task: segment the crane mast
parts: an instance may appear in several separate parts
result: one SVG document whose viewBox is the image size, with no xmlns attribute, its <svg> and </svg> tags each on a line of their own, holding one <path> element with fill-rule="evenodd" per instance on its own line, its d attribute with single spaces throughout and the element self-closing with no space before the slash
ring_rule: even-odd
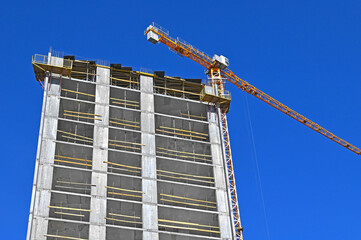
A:
<svg viewBox="0 0 361 240">
<path fill-rule="evenodd" d="M 228 106 L 224 107 L 222 99 L 226 100 L 225 96 L 226 94 L 224 87 L 226 81 L 230 82 L 239 88 L 273 107 L 317 132 L 355 153 L 361 156 L 361 150 L 353 145 L 335 135 L 329 131 L 310 120 L 276 100 L 237 76 L 232 71 L 227 68 L 229 64 L 228 59 L 223 56 L 215 55 L 211 57 L 188 43 L 179 38 L 173 38 L 169 36 L 169 32 L 161 27 L 153 23 L 146 29 L 145 34 L 148 40 L 154 44 L 160 42 L 169 47 L 170 50 L 183 57 L 187 57 L 206 68 L 206 72 L 210 81 L 210 86 L 214 88 L 221 99 L 217 104 L 220 106 L 220 115 L 222 126 L 222 131 L 227 167 L 227 174 L 230 191 L 230 195 L 232 206 L 233 222 L 236 238 L 242 240 L 243 236 L 239 211 L 234 173 L 233 168 L 233 162 L 230 149 L 230 142 L 227 124 L 226 114 L 228 111 Z"/>
</svg>

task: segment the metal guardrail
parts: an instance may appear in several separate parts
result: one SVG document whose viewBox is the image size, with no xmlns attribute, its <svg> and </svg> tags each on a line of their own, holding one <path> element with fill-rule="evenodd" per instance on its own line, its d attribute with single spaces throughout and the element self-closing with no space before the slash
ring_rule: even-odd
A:
<svg viewBox="0 0 361 240">
<path fill-rule="evenodd" d="M 39 64 L 53 66 L 60 67 L 68 69 L 71 69 L 73 61 L 69 59 L 66 59 L 54 57 L 50 57 L 50 60 L 49 57 L 45 55 L 36 54 L 32 56 L 32 63 L 35 64 Z M 61 62 L 59 61 L 60 59 L 61 61 Z"/>
<path fill-rule="evenodd" d="M 36 54 L 32 56 L 32 63 L 44 64 L 48 64 L 48 56 Z"/>
<path fill-rule="evenodd" d="M 72 67 L 73 61 L 68 59 L 63 59 L 63 67 L 66 68 L 71 69 Z"/>
<path fill-rule="evenodd" d="M 231 100 L 231 95 L 229 91 L 225 90 L 223 94 L 223 96 L 217 92 L 215 88 L 211 86 L 207 85 L 205 85 L 202 90 L 201 93 L 202 96 L 206 94 L 209 95 L 218 96 L 218 97 L 227 99 Z"/>
<path fill-rule="evenodd" d="M 224 96 L 223 97 L 228 99 L 231 100 L 231 95 L 229 91 L 227 90 L 224 91 Z"/>
<path fill-rule="evenodd" d="M 169 35 L 169 31 L 154 22 L 151 25 L 154 30 L 156 30 L 156 32 L 160 33 L 166 36 L 171 40 L 176 43 L 187 49 L 199 57 L 208 62 L 209 61 L 213 58 L 209 55 L 203 52 L 184 40 L 178 37 L 175 39 L 170 37 Z M 144 35 L 146 32 L 145 30 Z"/>
</svg>

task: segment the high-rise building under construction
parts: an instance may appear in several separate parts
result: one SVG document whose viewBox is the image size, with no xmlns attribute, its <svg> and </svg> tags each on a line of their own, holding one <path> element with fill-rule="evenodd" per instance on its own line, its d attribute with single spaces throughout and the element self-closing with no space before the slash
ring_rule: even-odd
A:
<svg viewBox="0 0 361 240">
<path fill-rule="evenodd" d="M 134 70 L 130 67 L 124 67 L 119 64 L 107 64 L 95 61 L 77 59 L 73 56 L 55 56 L 50 53 L 46 56 L 34 54 L 33 63 L 36 79 L 44 89 L 43 103 L 27 237 L 28 240 L 54 239 L 64 239 L 115 240 L 120 239 L 167 240 L 236 239 L 230 185 L 228 179 L 227 157 L 230 153 L 224 143 L 223 132 L 227 130 L 220 117 L 220 105 L 210 103 L 214 98 L 216 102 L 220 98 L 197 79 L 183 79 L 179 77 L 169 77 L 160 71 L 152 73 Z M 223 107 L 229 105 L 230 97 L 222 96 Z M 203 98 L 211 99 L 204 103 Z"/>
</svg>

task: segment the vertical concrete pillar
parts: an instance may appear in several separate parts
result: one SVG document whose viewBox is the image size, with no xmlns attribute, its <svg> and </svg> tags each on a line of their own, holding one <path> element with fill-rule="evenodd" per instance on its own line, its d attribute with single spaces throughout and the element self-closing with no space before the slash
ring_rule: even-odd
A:
<svg viewBox="0 0 361 240">
<path fill-rule="evenodd" d="M 231 215 L 229 203 L 229 197 L 227 187 L 226 177 L 225 170 L 225 163 L 222 145 L 221 130 L 219 124 L 218 116 L 216 111 L 212 111 L 210 110 L 208 115 L 209 127 L 209 135 L 211 146 L 211 153 L 213 161 L 214 167 L 215 185 L 216 189 L 217 209 L 219 213 L 219 223 L 221 235 L 222 240 L 226 240 L 234 239 L 233 234 L 233 228 L 231 220 Z"/>
<path fill-rule="evenodd" d="M 143 196 L 142 215 L 144 232 L 143 230 L 143 240 L 158 240 L 158 221 L 157 198 L 156 164 L 155 128 L 154 107 L 153 82 L 153 77 L 141 76 L 140 78 L 141 94 L 140 98 L 141 104 L 141 118 L 142 144 L 146 145 L 142 147 L 142 191 L 144 192 Z"/>
<path fill-rule="evenodd" d="M 47 231 L 49 212 L 48 206 L 50 205 L 52 180 L 53 174 L 53 167 L 55 151 L 55 142 L 57 133 L 58 117 L 60 101 L 60 82 L 58 74 L 51 76 L 47 73 L 45 80 L 45 85 L 42 112 L 42 119 L 39 136 L 35 170 L 33 188 L 28 227 L 27 239 L 35 239 L 39 240 L 46 239 L 45 235 Z"/>
<path fill-rule="evenodd" d="M 95 114 L 101 115 L 102 122 L 95 119 L 93 141 L 93 149 L 92 184 L 96 186 L 92 188 L 91 195 L 91 204 L 89 236 L 89 240 L 97 240 L 106 238 L 106 199 L 107 171 L 107 165 L 103 162 L 108 160 L 108 138 L 109 130 L 108 126 L 109 118 L 109 100 L 110 90 L 109 86 L 110 80 L 110 70 L 105 68 L 97 67 L 97 74 L 95 100 Z"/>
</svg>

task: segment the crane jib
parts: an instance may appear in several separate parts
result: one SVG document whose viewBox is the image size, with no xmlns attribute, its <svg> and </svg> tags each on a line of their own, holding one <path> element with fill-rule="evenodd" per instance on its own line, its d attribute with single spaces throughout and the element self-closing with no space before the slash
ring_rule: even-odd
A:
<svg viewBox="0 0 361 240">
<path fill-rule="evenodd" d="M 265 102 L 300 122 L 305 125 L 325 136 L 337 143 L 358 154 L 361 154 L 361 150 L 344 140 L 336 136 L 327 130 L 319 126 L 315 123 L 284 105 L 251 85 L 247 82 L 236 76 L 233 72 L 228 69 L 222 69 L 221 72 L 223 77 L 228 81 L 250 94 Z M 159 35 L 159 41 L 166 45 L 171 49 L 175 51 L 182 56 L 187 57 L 198 63 L 208 69 L 214 64 L 211 58 L 202 52 L 196 49 L 190 44 L 183 43 L 177 39 L 172 38 L 165 32 L 153 26 L 152 28 L 148 28 L 146 32 L 147 33 L 151 31 Z"/>
<path fill-rule="evenodd" d="M 212 58 L 183 40 L 182 42 L 179 38 L 175 39 L 170 37 L 168 31 L 165 30 L 153 23 L 153 24 L 149 26 L 145 32 L 149 41 L 153 43 L 161 42 L 162 43 L 169 47 L 169 49 L 181 56 L 187 57 L 196 62 L 204 67 L 210 72 L 216 68 L 221 77 L 217 77 L 219 90 L 223 93 L 223 89 L 222 79 L 225 79 L 244 91 L 252 95 L 275 108 L 294 119 L 342 146 L 357 154 L 361 155 L 361 150 L 342 139 L 286 106 L 235 75 L 232 71 L 228 69 L 228 58 L 222 66 L 222 62 L 215 61 L 222 58 L 227 59 L 223 56 L 220 57 L 216 55 Z M 233 223 L 236 239 L 243 240 L 243 229 L 241 225 L 237 196 L 233 167 L 232 157 L 230 151 L 230 144 L 226 117 L 227 107 L 221 113 L 221 117 L 223 141 L 225 146 L 225 155 L 227 166 L 228 180 L 230 191 L 230 197 L 232 205 Z M 210 74 L 212 81 L 214 80 Z"/>
<path fill-rule="evenodd" d="M 361 155 L 361 150 L 344 140 L 338 137 L 327 130 L 298 113 L 266 94 L 256 88 L 238 77 L 232 72 L 227 69 L 222 72 L 226 79 L 240 88 L 246 92 L 254 96 L 270 105 L 296 120 L 312 129 L 344 147 L 357 154 Z"/>
</svg>

